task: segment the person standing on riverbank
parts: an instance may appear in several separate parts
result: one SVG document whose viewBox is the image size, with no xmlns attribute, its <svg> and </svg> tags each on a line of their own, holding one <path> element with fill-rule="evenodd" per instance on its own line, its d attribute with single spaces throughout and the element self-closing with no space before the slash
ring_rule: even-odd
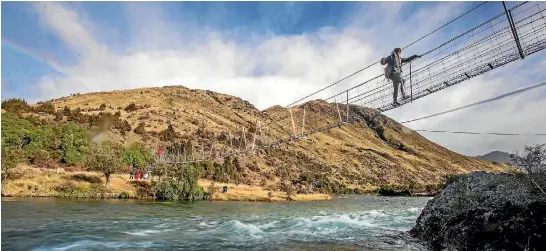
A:
<svg viewBox="0 0 546 251">
<path fill-rule="evenodd" d="M 134 175 L 135 171 L 132 167 L 129 173 L 130 173 L 130 179 L 129 177 L 130 180 L 134 179 Z"/>
</svg>

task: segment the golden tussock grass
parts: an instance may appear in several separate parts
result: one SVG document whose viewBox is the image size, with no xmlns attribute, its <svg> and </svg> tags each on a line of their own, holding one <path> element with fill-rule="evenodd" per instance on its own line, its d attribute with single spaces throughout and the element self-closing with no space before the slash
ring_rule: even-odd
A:
<svg viewBox="0 0 546 251">
<path fill-rule="evenodd" d="M 362 122 L 312 135 L 304 139 L 285 144 L 280 148 L 265 154 L 265 150 L 256 155 L 239 159 L 242 166 L 252 165 L 251 180 L 257 181 L 252 185 L 257 185 L 262 178 L 273 179 L 262 174 L 274 173 L 275 169 L 283 167 L 294 167 L 294 174 L 327 169 L 327 179 L 330 183 L 338 182 L 347 187 L 357 187 L 364 191 L 369 186 L 380 186 L 390 184 L 409 184 L 414 182 L 423 185 L 440 183 L 444 175 L 481 171 L 504 172 L 509 170 L 508 166 L 484 161 L 456 153 L 434 143 L 408 128 L 372 109 L 360 107 L 358 116 Z M 139 141 L 150 147 L 163 146 L 168 143 L 160 141 L 156 135 L 170 124 L 181 135 L 181 139 L 192 139 L 193 143 L 200 142 L 209 142 L 211 132 L 216 135 L 240 132 L 242 127 L 249 129 L 260 120 L 265 142 L 287 137 L 292 126 L 288 109 L 277 106 L 261 111 L 247 102 L 236 97 L 210 91 L 190 89 L 180 86 L 171 86 L 163 88 L 142 88 L 138 89 L 77 95 L 51 100 L 56 109 L 62 109 L 65 105 L 73 109 L 77 107 L 84 109 L 84 113 L 97 113 L 88 109 L 97 109 L 103 102 L 108 107 L 103 111 L 113 113 L 120 111 L 120 119 L 127 120 L 133 130 L 141 122 L 145 124 L 146 135 L 138 135 L 132 130 L 124 135 L 117 133 L 109 133 L 111 139 L 125 144 Z M 305 130 L 312 130 L 338 121 L 337 105 L 318 100 L 307 102 Z M 303 106 L 295 106 L 291 108 L 295 123 L 296 131 L 300 132 L 303 115 Z M 237 194 L 219 195 L 219 198 L 228 199 L 246 198 L 244 189 Z M 267 191 L 255 189 L 257 199 L 267 198 Z M 139 107 L 136 111 L 127 111 L 122 109 L 133 102 Z M 240 191 L 237 185 L 233 191 Z"/>
<path fill-rule="evenodd" d="M 285 192 L 275 191 L 270 191 L 258 186 L 252 186 L 241 184 L 237 185 L 228 183 L 221 183 L 215 182 L 216 193 L 214 193 L 213 200 L 228 201 L 287 201 L 288 197 Z M 292 195 L 291 200 L 300 201 L 332 200 L 333 196 L 326 194 L 321 194 L 317 193 L 315 194 L 296 194 Z M 211 181 L 209 180 L 199 180 L 199 185 L 203 187 L 207 191 L 208 191 Z M 227 186 L 227 193 L 222 193 L 221 191 L 223 186 Z M 270 200 L 268 193 L 271 192 L 272 196 Z"/>
<path fill-rule="evenodd" d="M 117 198 L 120 194 L 125 193 L 131 198 L 140 198 L 136 188 L 141 184 L 149 184 L 151 180 L 129 180 L 129 174 L 113 174 L 110 179 L 110 183 L 107 189 L 105 186 L 105 178 L 103 174 L 96 172 L 74 171 L 70 172 L 63 169 L 53 169 L 37 168 L 24 165 L 20 165 L 13 174 L 13 178 L 2 182 L 2 196 L 25 197 L 62 197 L 85 198 Z M 228 183 L 215 183 L 217 190 L 214 196 L 213 200 L 228 201 L 284 201 L 289 200 L 285 192 L 273 191 L 271 200 L 268 195 L 269 191 L 259 186 L 237 185 Z M 333 198 L 327 194 L 299 194 L 293 195 L 292 200 L 304 201 L 321 200 L 328 200 Z M 211 181 L 209 180 L 199 180 L 199 184 L 207 191 Z M 221 193 L 221 189 L 224 185 L 228 187 L 228 193 Z"/>
<path fill-rule="evenodd" d="M 125 193 L 131 198 L 137 197 L 136 190 L 136 186 L 131 184 L 128 179 L 127 175 L 115 174 L 111 176 L 108 188 L 105 187 L 105 177 L 101 173 L 80 171 L 68 172 L 63 169 L 53 169 L 37 168 L 21 165 L 15 171 L 12 178 L 2 182 L 2 196 L 27 197 L 69 197 L 92 198 L 107 198 L 118 197 L 121 193 Z"/>
</svg>

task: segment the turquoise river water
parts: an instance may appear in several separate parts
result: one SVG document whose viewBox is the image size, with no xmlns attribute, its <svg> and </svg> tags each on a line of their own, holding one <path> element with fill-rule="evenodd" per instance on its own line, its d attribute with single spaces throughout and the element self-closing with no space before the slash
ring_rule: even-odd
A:
<svg viewBox="0 0 546 251">
<path fill-rule="evenodd" d="M 420 212 L 430 198 L 417 197 L 340 196 L 331 201 L 271 203 L 251 202 L 212 202 L 206 201 L 183 203 L 125 200 L 92 200 L 49 198 L 2 198 L 1 240 L 2 250 L 209 250 L 418 250 L 425 250 L 406 232 L 413 227 Z"/>
</svg>

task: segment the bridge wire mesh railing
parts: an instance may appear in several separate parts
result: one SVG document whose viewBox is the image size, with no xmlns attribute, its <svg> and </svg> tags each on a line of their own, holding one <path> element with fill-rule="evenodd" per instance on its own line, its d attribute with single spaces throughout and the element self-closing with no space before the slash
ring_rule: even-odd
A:
<svg viewBox="0 0 546 251">
<path fill-rule="evenodd" d="M 365 107 L 372 108 L 382 112 L 397 108 L 393 103 L 393 84 L 380 74 L 359 84 L 324 99 L 324 101 L 335 104 L 336 109 L 327 113 L 312 112 L 310 103 L 289 107 L 291 114 L 278 117 L 266 116 L 257 116 L 260 122 L 254 123 L 254 130 L 231 132 L 230 137 L 223 140 L 214 140 L 208 147 L 202 146 L 190 157 L 179 152 L 162 157 L 164 162 L 175 163 L 193 163 L 246 155 L 256 153 L 259 149 L 280 147 L 284 143 L 307 137 L 310 135 L 358 121 L 356 115 Z M 400 99 L 403 95 L 399 95 L 399 104 L 403 105 L 464 81 L 517 60 L 520 56 L 506 13 L 502 12 L 424 53 L 422 58 L 414 60 L 411 64 L 404 64 L 403 69 L 405 82 L 404 88 L 407 99 Z M 514 25 L 521 44 L 522 53 L 525 57 L 546 48 L 546 2 L 523 2 L 510 9 Z M 314 128 L 305 127 L 304 119 L 308 121 L 307 125 L 318 125 Z M 302 114 L 306 108 L 306 117 Z M 324 88 L 319 91 L 324 91 L 329 88 Z M 329 89 L 334 94 L 334 88 Z"/>
</svg>

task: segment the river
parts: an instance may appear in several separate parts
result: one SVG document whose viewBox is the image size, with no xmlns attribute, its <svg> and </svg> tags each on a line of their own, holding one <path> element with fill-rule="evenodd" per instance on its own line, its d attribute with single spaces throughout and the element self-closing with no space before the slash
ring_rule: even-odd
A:
<svg viewBox="0 0 546 251">
<path fill-rule="evenodd" d="M 343 250 L 424 250 L 406 233 L 413 226 L 420 212 L 430 198 L 415 197 L 340 196 L 330 201 L 273 203 L 251 202 L 216 202 L 202 201 L 190 203 L 183 203 L 129 200 L 94 200 L 47 198 L 2 198 L 1 240 L 2 250 L 109 250 L 113 249 L 130 250 Z"/>
</svg>

